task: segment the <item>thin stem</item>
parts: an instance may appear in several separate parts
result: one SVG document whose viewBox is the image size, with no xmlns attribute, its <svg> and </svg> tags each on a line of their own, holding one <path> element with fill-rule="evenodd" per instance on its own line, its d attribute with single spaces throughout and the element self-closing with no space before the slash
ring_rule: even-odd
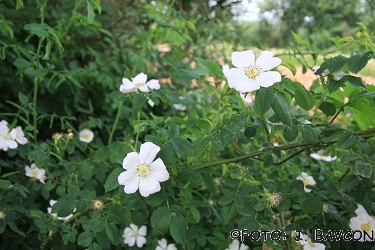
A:
<svg viewBox="0 0 375 250">
<path fill-rule="evenodd" d="M 349 169 L 348 167 L 344 174 L 340 177 L 339 182 L 341 182 L 347 175 L 350 171 L 350 167 Z"/>
<path fill-rule="evenodd" d="M 118 108 L 115 120 L 113 124 L 113 126 L 109 136 L 108 145 L 110 145 L 112 141 L 115 130 L 117 125 L 119 121 L 119 118 L 121 114 L 121 109 L 123 105 L 124 101 L 121 101 Z"/>
<path fill-rule="evenodd" d="M 137 131 L 135 143 L 135 149 L 137 149 L 138 140 L 140 131 L 140 126 L 139 128 L 140 120 L 141 108 L 139 108 L 137 112 L 138 119 L 137 120 Z"/>
<path fill-rule="evenodd" d="M 332 124 L 333 122 L 342 111 L 343 111 L 346 104 L 344 104 L 340 109 L 334 116 L 330 121 L 331 122 L 328 122 Z"/>
</svg>

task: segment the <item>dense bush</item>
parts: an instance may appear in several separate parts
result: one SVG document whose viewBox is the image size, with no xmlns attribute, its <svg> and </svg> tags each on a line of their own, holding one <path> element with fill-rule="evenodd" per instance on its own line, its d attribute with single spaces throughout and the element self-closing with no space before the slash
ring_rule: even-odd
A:
<svg viewBox="0 0 375 250">
<path fill-rule="evenodd" d="M 314 68 L 317 79 L 308 91 L 303 84 L 280 74 L 277 70 L 283 67 L 295 74 L 296 68 L 291 62 L 281 60 L 262 45 L 264 51 L 255 50 L 254 44 L 248 44 L 245 52 L 239 52 L 235 39 L 224 43 L 205 36 L 217 29 L 225 38 L 227 23 L 218 21 L 210 25 L 181 10 L 175 1 L 149 4 L 145 1 L 20 1 L 1 1 L 1 40 L 0 167 L 0 236 L 2 249 L 117 249 L 128 248 L 165 249 L 169 243 L 180 249 L 239 249 L 237 238 L 252 249 L 264 249 L 267 245 L 275 249 L 375 249 L 372 242 L 361 242 L 363 233 L 375 230 L 374 211 L 374 165 L 375 87 L 364 82 L 356 74 L 374 59 L 375 46 L 365 29 L 353 36 L 336 40 L 337 47 L 327 55 L 293 32 L 296 45 L 288 46 L 285 53 L 301 60 L 306 70 L 319 56 L 325 59 L 319 68 Z M 352 51 L 350 55 L 338 55 L 342 48 Z M 274 231 L 265 240 L 264 230 Z M 348 230 L 359 230 L 356 234 L 350 233 L 344 236 Z"/>
</svg>

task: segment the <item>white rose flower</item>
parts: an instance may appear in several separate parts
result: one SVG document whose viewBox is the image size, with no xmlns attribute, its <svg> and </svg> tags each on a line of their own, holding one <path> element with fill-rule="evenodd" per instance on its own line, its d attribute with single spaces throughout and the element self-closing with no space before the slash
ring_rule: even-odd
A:
<svg viewBox="0 0 375 250">
<path fill-rule="evenodd" d="M 136 76 L 130 81 L 129 79 L 125 78 L 122 79 L 122 84 L 120 87 L 120 91 L 123 93 L 127 93 L 134 92 L 138 90 L 142 92 L 149 92 L 149 88 L 152 89 L 160 89 L 160 85 L 158 80 L 153 79 L 147 82 L 147 75 L 143 73 L 141 73 Z"/>
<path fill-rule="evenodd" d="M 147 229 L 144 225 L 139 228 L 135 225 L 134 224 L 130 224 L 130 227 L 125 228 L 123 236 L 124 239 L 124 243 L 130 246 L 131 247 L 137 244 L 137 245 L 140 249 L 146 242 L 147 241 L 145 237 L 147 233 Z"/>
<path fill-rule="evenodd" d="M 310 153 L 310 157 L 311 157 L 317 160 L 321 160 L 329 162 L 333 161 L 337 159 L 337 156 L 333 157 L 329 156 L 331 155 L 328 156 L 320 155 L 316 153 L 312 153 L 311 155 Z"/>
<path fill-rule="evenodd" d="M 311 192 L 311 189 L 306 188 L 307 185 L 316 185 L 316 183 L 312 176 L 310 176 L 305 172 L 301 172 L 301 174 L 297 177 L 295 178 L 298 180 L 302 180 L 304 185 L 304 188 L 305 192 Z"/>
<path fill-rule="evenodd" d="M 42 183 L 45 184 L 45 181 L 44 181 L 46 178 L 45 173 L 45 169 L 39 169 L 33 162 L 29 168 L 29 166 L 25 166 L 25 175 L 29 177 L 34 178 L 38 180 Z"/>
<path fill-rule="evenodd" d="M 5 120 L 2 120 L 0 123 L 0 149 L 1 149 L 7 152 L 8 148 L 13 149 L 17 148 L 18 146 L 17 142 L 15 141 L 11 134 L 9 134 L 9 129 Z"/>
<path fill-rule="evenodd" d="M 302 245 L 304 250 L 325 250 L 326 246 L 324 244 L 320 243 L 313 243 L 310 237 L 301 233 L 300 232 L 300 236 L 301 240 L 299 241 L 300 245 Z"/>
<path fill-rule="evenodd" d="M 238 52 L 237 51 L 232 53 L 232 63 L 236 68 L 229 69 L 228 72 L 226 68 L 224 73 L 228 80 L 229 87 L 234 88 L 238 91 L 244 93 L 253 91 L 258 89 L 261 87 L 270 87 L 275 83 L 281 81 L 281 73 L 274 71 L 269 71 L 272 69 L 280 65 L 282 60 L 273 56 L 272 52 L 268 51 L 263 51 L 258 58 L 255 58 L 254 52 L 251 49 L 246 51 Z"/>
<path fill-rule="evenodd" d="M 91 130 L 87 129 L 84 129 L 79 132 L 79 140 L 85 142 L 85 143 L 89 143 L 93 140 L 94 136 L 94 134 Z"/>
<path fill-rule="evenodd" d="M 164 239 L 162 239 L 158 241 L 158 245 L 155 250 L 177 250 L 177 246 L 176 248 L 175 244 L 168 244 L 166 240 L 167 239 L 162 238 Z"/>
<path fill-rule="evenodd" d="M 367 241 L 372 241 L 371 237 L 375 234 L 375 220 L 370 216 L 366 213 L 363 213 L 363 211 L 359 211 L 360 214 L 356 217 L 352 217 L 350 220 L 349 227 L 354 231 L 361 231 L 353 233 L 353 237 L 357 239 L 362 242 Z M 364 232 L 365 231 L 366 231 L 370 237 L 367 236 Z"/>
<path fill-rule="evenodd" d="M 127 154 L 123 161 L 123 168 L 127 170 L 121 173 L 118 177 L 118 181 L 120 185 L 125 185 L 124 190 L 125 193 L 130 194 L 135 193 L 139 189 L 140 194 L 145 197 L 148 197 L 149 195 L 160 191 L 161 189 L 159 182 L 163 182 L 169 179 L 169 174 L 163 161 L 159 158 L 154 161 L 154 159 L 161 148 L 151 142 L 147 142 L 142 144 L 140 148 L 140 153 L 134 152 Z"/>
<path fill-rule="evenodd" d="M 236 239 L 234 239 L 232 243 L 229 245 L 227 249 L 224 250 L 248 250 L 249 248 L 249 247 L 242 243 L 241 245 L 240 242 Z"/>
<path fill-rule="evenodd" d="M 23 145 L 27 143 L 28 141 L 26 137 L 25 139 L 25 135 L 23 131 L 22 132 L 22 127 L 20 126 L 15 127 L 17 128 L 13 128 L 11 132 L 10 133 L 10 134 L 14 140 L 16 140 L 18 143 Z"/>
</svg>

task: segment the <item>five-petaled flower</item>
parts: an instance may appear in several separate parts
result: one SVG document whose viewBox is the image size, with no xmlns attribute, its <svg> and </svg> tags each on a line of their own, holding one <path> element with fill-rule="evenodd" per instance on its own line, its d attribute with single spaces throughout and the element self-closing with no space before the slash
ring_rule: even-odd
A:
<svg viewBox="0 0 375 250">
<path fill-rule="evenodd" d="M 175 244 L 168 244 L 166 240 L 167 239 L 162 238 L 162 239 L 158 241 L 158 245 L 155 250 L 177 250 L 177 246 L 176 248 Z"/>
<path fill-rule="evenodd" d="M 163 161 L 159 158 L 154 161 L 157 154 L 161 148 L 151 142 L 147 142 L 142 144 L 140 148 L 140 153 L 134 152 L 127 154 L 123 161 L 123 168 L 127 170 L 121 173 L 118 177 L 118 181 L 120 185 L 125 185 L 124 190 L 125 193 L 130 194 L 135 193 L 139 189 L 140 194 L 145 197 L 147 197 L 151 194 L 161 191 L 160 183 L 165 181 L 169 179 L 169 174 Z"/>
<path fill-rule="evenodd" d="M 46 177 L 45 174 L 45 169 L 39 169 L 33 162 L 29 168 L 29 166 L 25 166 L 25 171 L 26 176 L 33 178 L 40 181 L 41 183 L 45 184 L 45 181 L 44 181 Z"/>
<path fill-rule="evenodd" d="M 306 188 L 307 185 L 316 185 L 316 183 L 312 176 L 310 176 L 305 172 L 301 172 L 301 174 L 297 177 L 295 178 L 298 180 L 302 180 L 304 185 L 304 188 L 305 192 L 311 192 L 311 189 Z"/>
<path fill-rule="evenodd" d="M 242 93 L 249 92 L 257 90 L 261 87 L 270 87 L 275 83 L 281 81 L 281 73 L 274 71 L 269 71 L 272 69 L 280 65 L 281 63 L 281 59 L 273 56 L 272 52 L 268 51 L 263 51 L 258 58 L 255 58 L 254 52 L 251 49 L 246 51 L 238 52 L 237 51 L 232 53 L 232 63 L 237 68 L 232 68 L 228 70 L 228 67 L 223 68 L 223 72 L 228 80 L 229 87 L 234 88 L 238 91 Z"/>
<path fill-rule="evenodd" d="M 344 69 L 339 69 L 341 70 L 338 70 L 332 73 L 331 74 L 334 78 L 337 81 L 341 80 L 341 78 L 345 76 L 346 75 L 348 75 L 342 70 Z M 325 71 L 321 73 L 322 76 L 326 76 L 329 75 L 330 73 L 328 69 L 325 70 Z M 320 66 L 314 66 L 312 69 L 314 72 L 315 74 L 320 68 Z"/>
<path fill-rule="evenodd" d="M 13 128 L 11 132 L 10 133 L 10 134 L 14 140 L 16 140 L 18 143 L 23 145 L 27 143 L 28 141 L 26 137 L 25 139 L 25 135 L 23 131 L 22 132 L 22 127 L 20 126 L 15 127 L 17 128 Z"/>
<path fill-rule="evenodd" d="M 140 249 L 146 242 L 147 241 L 145 237 L 147 233 L 147 229 L 144 225 L 139 228 L 135 225 L 134 224 L 130 224 L 130 227 L 125 228 L 123 235 L 124 241 L 124 243 L 130 246 L 131 247 L 137 244 L 137 245 Z"/>
<path fill-rule="evenodd" d="M 122 79 L 122 84 L 120 87 L 120 91 L 123 93 L 127 93 L 134 92 L 138 90 L 142 92 L 149 92 L 149 88 L 152 89 L 160 89 L 160 85 L 158 80 L 153 79 L 147 82 L 147 75 L 142 72 L 133 78 L 131 82 L 129 79 L 125 78 Z"/>
<path fill-rule="evenodd" d="M 79 132 L 79 140 L 84 142 L 89 143 L 93 140 L 94 136 L 94 134 L 91 130 L 87 129 L 84 129 Z"/>
<path fill-rule="evenodd" d="M 239 243 L 241 242 L 236 239 L 234 239 L 232 243 L 229 245 L 227 249 L 224 250 L 247 250 L 250 248 L 243 243 L 241 244 Z"/>
<path fill-rule="evenodd" d="M 352 217 L 350 220 L 349 227 L 354 231 L 353 236 L 357 239 L 362 242 L 367 241 L 373 241 L 374 239 L 373 235 L 375 234 L 375 221 L 367 212 L 363 206 L 358 204 L 358 208 L 354 211 L 357 215 L 356 217 Z"/>
</svg>

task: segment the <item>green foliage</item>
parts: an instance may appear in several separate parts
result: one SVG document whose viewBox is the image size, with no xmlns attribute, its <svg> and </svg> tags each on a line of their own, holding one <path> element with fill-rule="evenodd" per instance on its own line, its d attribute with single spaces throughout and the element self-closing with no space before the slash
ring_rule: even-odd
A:
<svg viewBox="0 0 375 250">
<path fill-rule="evenodd" d="M 178 249 L 225 249 L 233 242 L 230 236 L 233 229 L 262 230 L 285 230 L 287 238 L 279 241 L 245 239 L 244 243 L 252 249 L 260 249 L 262 242 L 277 249 L 301 247 L 290 235 L 293 230 L 350 230 L 349 222 L 356 214 L 357 204 L 363 205 L 369 214 L 373 214 L 375 175 L 373 169 L 375 146 L 375 88 L 357 75 L 374 59 L 373 37 L 365 28 L 355 37 L 335 40 L 339 46 L 332 54 L 319 50 L 297 32 L 291 32 L 297 44 L 286 48 L 296 60 L 300 60 L 305 70 L 321 58 L 325 58 L 315 73 L 319 78 L 310 89 L 301 82 L 282 76 L 281 81 L 248 94 L 254 99 L 254 103 L 246 104 L 235 90 L 229 86 L 219 64 L 240 44 L 246 41 L 246 49 L 254 45 L 244 32 L 233 35 L 230 26 L 237 32 L 247 25 L 227 20 L 225 7 L 236 3 L 224 0 L 213 7 L 202 1 L 159 1 L 151 3 L 128 1 L 37 1 L 37 5 L 30 2 L 5 0 L 0 5 L 0 28 L 1 88 L 0 119 L 9 122 L 0 124 L 0 236 L 3 249 L 121 249 L 131 247 L 124 242 L 125 229 L 139 228 L 138 235 L 146 238 L 145 249 L 155 249 L 161 239 L 176 245 Z M 121 78 L 131 80 L 142 72 L 147 74 L 147 81 L 137 84 L 148 84 L 151 79 L 158 79 L 161 87 L 127 93 L 120 92 Z M 157 174 L 159 185 L 147 183 L 141 187 L 154 192 L 144 198 L 138 190 L 129 190 L 129 183 L 139 183 L 128 175 L 131 171 L 142 182 L 163 163 L 170 177 L 164 181 L 162 172 Z M 341 241 L 323 242 L 328 249 L 370 249 L 371 243 Z M 319 0 L 317 6 L 325 10 L 323 14 L 344 12 L 349 15 L 356 4 L 344 1 L 331 10 Z M 159 151 L 146 162 L 142 146 L 151 141 Z M 280 64 L 296 75 L 297 68 L 290 60 Z M 28 143 L 21 143 L 20 138 L 13 135 L 20 125 Z M 304 2 L 294 0 L 295 5 L 284 10 L 287 17 Z M 207 23 L 206 10 L 216 10 L 217 18 Z M 344 45 L 362 48 L 348 53 L 340 50 Z M 284 20 L 289 25 L 307 14 L 298 12 L 296 18 Z M 83 136 L 84 128 L 93 131 L 93 138 Z M 17 140 L 17 147 L 6 144 L 8 140 Z M 134 167 L 138 156 L 143 162 Z M 305 49 L 313 59 L 306 59 Z M 42 170 L 42 177 L 34 173 Z"/>
</svg>

